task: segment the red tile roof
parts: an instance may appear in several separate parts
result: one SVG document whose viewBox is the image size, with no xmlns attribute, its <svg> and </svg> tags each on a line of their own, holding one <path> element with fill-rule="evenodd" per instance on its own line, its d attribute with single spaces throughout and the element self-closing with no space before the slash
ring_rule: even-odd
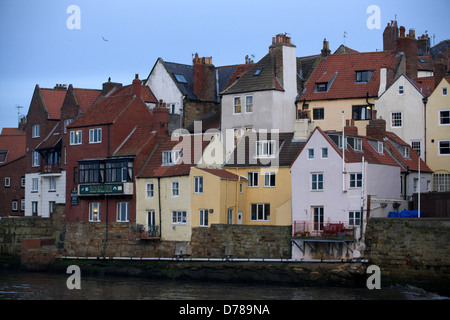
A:
<svg viewBox="0 0 450 320">
<path fill-rule="evenodd" d="M 62 137 L 61 138 L 60 122 L 58 122 L 53 128 L 51 131 L 44 140 L 42 140 L 40 144 L 35 148 L 37 149 L 49 149 L 53 148 L 61 141 Z"/>
<path fill-rule="evenodd" d="M 51 89 L 41 88 L 40 90 L 42 94 L 42 95 L 45 105 L 47 111 L 50 119 L 60 119 L 60 111 L 66 95 L 66 90 L 64 89 Z"/>
<path fill-rule="evenodd" d="M 212 174 L 226 180 L 236 180 L 247 181 L 247 179 L 245 177 L 239 176 L 235 174 L 228 171 L 222 169 L 208 168 L 197 168 L 199 169 Z"/>
<path fill-rule="evenodd" d="M 84 113 L 91 107 L 101 94 L 102 90 L 92 89 L 88 89 L 74 88 L 76 98 L 82 112 Z"/>
<path fill-rule="evenodd" d="M 142 178 L 149 177 L 165 177 L 189 175 L 191 167 L 195 166 L 200 159 L 204 149 L 209 143 L 209 141 L 202 141 L 201 150 L 195 150 L 196 140 L 192 135 L 188 136 L 185 136 L 178 141 L 172 141 L 168 139 L 162 142 L 157 148 L 143 169 L 137 176 Z M 183 150 L 183 154 L 177 164 L 173 165 L 162 165 L 162 157 L 163 151 L 170 151 L 172 150 Z M 190 153 L 190 161 L 185 161 L 191 163 L 185 163 L 181 162 L 189 155 Z M 183 139 L 188 137 L 190 137 L 190 144 L 187 144 Z M 185 144 L 189 147 L 182 149 Z"/>
<path fill-rule="evenodd" d="M 136 126 L 130 134 L 124 141 L 120 147 L 114 152 L 113 156 L 125 156 L 136 155 L 145 147 L 146 143 L 156 135 L 156 133 L 152 131 L 152 125 L 148 126 Z"/>
<path fill-rule="evenodd" d="M 382 51 L 378 52 L 358 53 L 336 54 L 328 55 L 327 59 L 321 59 L 312 74 L 306 85 L 304 91 L 298 99 L 310 101 L 317 100 L 355 98 L 364 98 L 368 94 L 372 97 L 376 97 L 378 94 L 380 79 L 380 69 L 383 68 L 395 69 L 398 58 L 393 51 Z M 374 71 L 373 75 L 368 83 L 355 83 L 356 77 L 356 71 L 362 71 L 365 70 L 370 70 Z M 316 83 L 325 81 L 329 81 L 335 76 L 333 82 L 328 84 L 328 92 L 316 92 Z"/>
<path fill-rule="evenodd" d="M 7 151 L 6 158 L 4 162 L 0 162 L 0 166 L 7 164 L 13 161 L 25 156 L 26 152 L 26 136 L 22 134 L 18 135 L 10 135 L 4 134 L 5 129 L 14 129 L 12 128 L 4 128 L 0 137 L 0 151 Z M 13 131 L 11 130 L 6 130 L 6 133 Z"/>
<path fill-rule="evenodd" d="M 141 96 L 143 101 L 145 102 L 154 103 L 158 103 L 157 99 L 156 98 L 148 86 L 144 85 L 141 85 Z M 132 85 L 126 85 L 128 86 L 118 87 L 114 88 L 108 95 L 109 97 L 114 96 L 127 95 L 131 95 L 133 94 L 133 90 Z"/>
<path fill-rule="evenodd" d="M 413 82 L 420 91 L 426 96 L 430 96 L 433 91 L 434 91 L 435 87 L 435 81 L 434 77 L 425 77 L 423 78 L 416 78 Z"/>
<path fill-rule="evenodd" d="M 2 128 L 1 135 L 26 135 L 25 131 L 21 131 L 17 128 Z"/>
</svg>

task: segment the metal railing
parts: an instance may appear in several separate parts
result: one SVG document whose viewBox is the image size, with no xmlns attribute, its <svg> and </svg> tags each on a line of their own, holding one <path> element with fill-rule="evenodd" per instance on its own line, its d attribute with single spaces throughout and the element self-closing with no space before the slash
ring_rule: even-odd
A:
<svg viewBox="0 0 450 320">
<path fill-rule="evenodd" d="M 353 237 L 354 235 L 355 226 L 341 221 L 333 222 L 314 222 L 297 220 L 293 222 L 293 236 L 303 236 L 326 237 Z"/>
</svg>

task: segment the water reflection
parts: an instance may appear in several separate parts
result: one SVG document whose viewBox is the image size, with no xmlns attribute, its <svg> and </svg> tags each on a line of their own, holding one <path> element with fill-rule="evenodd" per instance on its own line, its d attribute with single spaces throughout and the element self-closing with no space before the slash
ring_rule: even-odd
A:
<svg viewBox="0 0 450 320">
<path fill-rule="evenodd" d="M 369 290 L 365 288 L 334 288 L 279 286 L 271 285 L 239 284 L 204 282 L 188 282 L 135 278 L 129 277 L 81 276 L 81 290 L 69 290 L 66 285 L 68 274 L 27 273 L 6 271 L 0 271 L 0 299 L 21 300 L 111 300 L 262 300 L 366 300 L 435 299 L 444 299 L 446 298 L 411 286 L 395 286 L 378 290 Z"/>
</svg>

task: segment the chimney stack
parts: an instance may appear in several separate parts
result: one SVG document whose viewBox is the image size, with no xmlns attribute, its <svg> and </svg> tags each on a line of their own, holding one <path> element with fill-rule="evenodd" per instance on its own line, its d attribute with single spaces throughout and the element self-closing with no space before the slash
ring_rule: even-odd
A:
<svg viewBox="0 0 450 320">
<path fill-rule="evenodd" d="M 446 63 L 442 60 L 443 59 L 439 60 L 434 63 L 434 79 L 435 89 L 441 81 L 445 76 L 447 71 Z"/>
<path fill-rule="evenodd" d="M 381 140 L 386 136 L 386 122 L 384 119 L 380 118 L 378 119 L 374 119 L 370 120 L 368 125 L 366 127 L 366 135 L 369 137 Z"/>
<path fill-rule="evenodd" d="M 358 129 L 355 125 L 355 123 L 354 119 L 347 119 L 346 121 L 346 125 L 344 129 L 346 135 L 355 136 L 359 135 L 358 134 Z"/>
<path fill-rule="evenodd" d="M 409 79 L 414 80 L 417 76 L 417 60 L 418 44 L 415 38 L 415 31 L 412 29 L 410 29 L 409 33 L 406 37 L 405 33 L 405 29 L 402 25 L 400 28 L 400 36 L 397 40 L 397 52 L 403 52 L 406 60 L 406 75 Z"/>
<path fill-rule="evenodd" d="M 387 24 L 387 26 L 384 31 L 383 34 L 383 51 L 394 50 L 396 50 L 396 41 L 398 37 L 399 32 L 397 24 L 397 21 L 392 21 L 391 19 L 391 22 Z"/>
<path fill-rule="evenodd" d="M 329 43 L 326 39 L 326 37 L 323 42 L 323 49 L 321 51 L 321 56 L 324 58 L 328 57 L 328 56 L 331 52 L 329 48 Z"/>
<path fill-rule="evenodd" d="M 212 57 L 206 57 L 200 58 L 196 52 L 193 62 L 193 88 L 194 92 L 199 100 L 204 101 L 215 101 L 215 68 L 212 62 Z"/>
<path fill-rule="evenodd" d="M 139 75 L 137 74 L 136 73 L 135 78 L 132 83 L 132 93 L 138 97 L 141 97 L 141 86 L 142 84 L 140 79 L 139 81 Z"/>
<path fill-rule="evenodd" d="M 122 84 L 121 83 L 117 83 L 111 82 L 111 78 L 109 76 L 108 81 L 108 82 L 103 83 L 102 87 L 102 91 L 101 95 L 104 96 L 109 93 L 109 92 L 115 88 L 121 88 L 122 86 Z"/>
<path fill-rule="evenodd" d="M 152 123 L 153 127 L 153 131 L 157 131 L 157 137 L 169 136 L 168 129 L 169 115 L 169 111 L 166 105 L 167 104 L 162 101 L 164 100 L 160 100 L 157 106 L 154 107 L 152 111 L 153 115 L 153 121 Z"/>
</svg>

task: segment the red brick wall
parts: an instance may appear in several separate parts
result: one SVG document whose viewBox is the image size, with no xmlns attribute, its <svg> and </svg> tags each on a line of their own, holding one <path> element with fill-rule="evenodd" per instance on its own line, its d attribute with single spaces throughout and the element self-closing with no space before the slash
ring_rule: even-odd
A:
<svg viewBox="0 0 450 320">
<path fill-rule="evenodd" d="M 24 215 L 24 210 L 21 210 L 21 201 L 25 196 L 25 188 L 21 186 L 21 178 L 25 176 L 25 157 L 21 157 L 21 158 L 0 167 L 0 216 L 17 215 Z M 13 212 L 12 208 L 12 201 L 16 200 L 18 204 L 18 210 Z M 5 187 L 5 177 L 10 177 L 10 187 Z"/>
</svg>

